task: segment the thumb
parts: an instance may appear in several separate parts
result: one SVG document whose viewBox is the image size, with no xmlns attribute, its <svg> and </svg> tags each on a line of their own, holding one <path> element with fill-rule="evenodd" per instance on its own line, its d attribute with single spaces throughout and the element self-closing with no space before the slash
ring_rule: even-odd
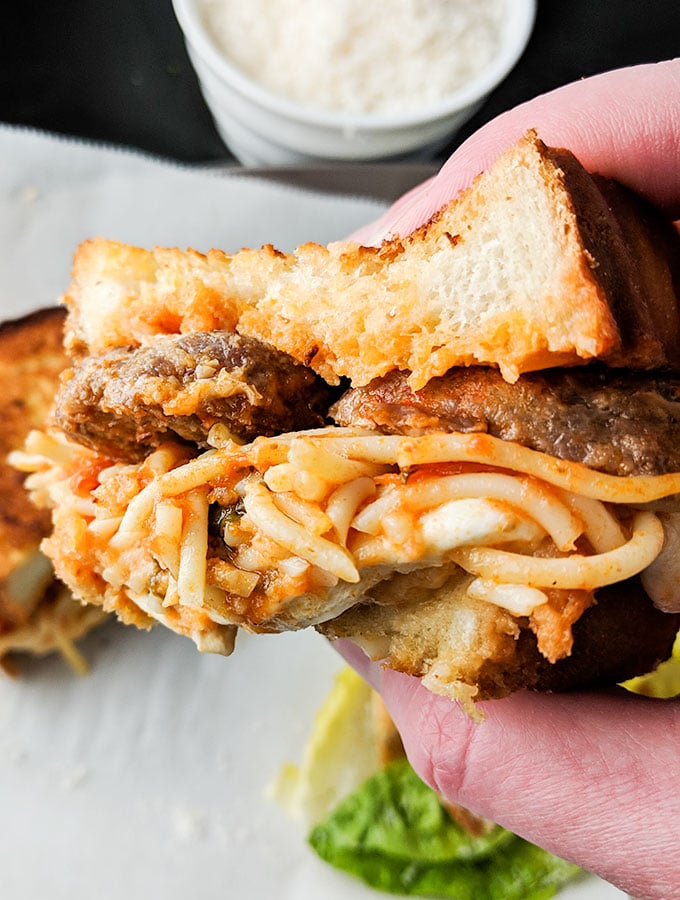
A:
<svg viewBox="0 0 680 900">
<path fill-rule="evenodd" d="M 636 697 L 623 691 L 556 695 L 523 693 L 478 704 L 485 717 L 478 724 L 455 702 L 428 692 L 417 679 L 371 664 L 356 646 L 343 644 L 342 655 L 380 691 L 402 737 L 409 758 L 417 773 L 444 797 L 498 823 L 533 842 L 597 874 L 639 898 L 680 898 L 680 859 L 676 849 L 680 840 L 680 703 Z"/>
<path fill-rule="evenodd" d="M 377 243 L 389 235 L 410 233 L 465 188 L 528 130 L 534 128 L 548 145 L 570 148 L 587 170 L 619 180 L 674 216 L 680 215 L 680 63 L 679 59 L 615 70 L 564 86 L 526 102 L 493 119 L 476 132 L 455 151 L 436 176 L 398 201 L 379 219 L 354 234 L 353 239 L 366 243 Z"/>
</svg>

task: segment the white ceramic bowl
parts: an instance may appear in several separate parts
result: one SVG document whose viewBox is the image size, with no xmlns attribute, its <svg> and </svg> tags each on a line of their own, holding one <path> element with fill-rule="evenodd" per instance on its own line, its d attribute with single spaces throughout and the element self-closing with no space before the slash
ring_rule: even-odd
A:
<svg viewBox="0 0 680 900">
<path fill-rule="evenodd" d="M 273 166 L 384 159 L 426 157 L 447 143 L 458 128 L 479 108 L 486 97 L 507 75 L 521 56 L 532 31 L 536 8 L 536 0 L 510 0 L 500 44 L 492 62 L 474 78 L 440 102 L 422 111 L 399 114 L 353 114 L 312 109 L 275 94 L 257 83 L 227 59 L 204 24 L 200 13 L 201 0 L 173 0 L 175 14 L 183 31 L 189 56 L 198 76 L 202 92 L 221 136 L 238 160 L 247 166 Z"/>
</svg>

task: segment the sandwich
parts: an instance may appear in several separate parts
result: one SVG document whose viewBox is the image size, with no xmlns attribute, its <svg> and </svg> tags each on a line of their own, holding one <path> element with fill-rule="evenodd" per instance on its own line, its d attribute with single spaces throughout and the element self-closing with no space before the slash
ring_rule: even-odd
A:
<svg viewBox="0 0 680 900">
<path fill-rule="evenodd" d="M 680 315 L 677 289 L 680 239 L 671 222 L 624 187 L 587 172 L 569 151 L 548 147 L 531 131 L 420 230 L 367 248 L 347 240 L 324 247 L 310 243 L 287 255 L 270 246 L 233 253 L 136 248 L 98 238 L 79 247 L 67 293 L 66 347 L 72 359 L 48 426 L 32 434 L 12 462 L 26 472 L 34 502 L 52 511 L 51 533 L 42 548 L 76 596 L 143 628 L 158 622 L 192 638 L 202 650 L 229 654 L 238 630 L 269 633 L 312 627 L 331 638 L 351 638 L 384 665 L 422 678 L 428 688 L 467 703 L 524 689 L 561 690 L 614 683 L 652 669 L 669 654 L 680 622 L 677 539 L 680 480 Z"/>
<path fill-rule="evenodd" d="M 54 307 L 0 325 L 0 378 L 3 388 L 0 398 L 0 545 L 0 662 L 6 670 L 13 671 L 18 654 L 42 655 L 60 650 L 77 671 L 82 671 L 86 664 L 73 643 L 106 616 L 101 607 L 88 606 L 75 602 L 69 589 L 57 581 L 50 562 L 40 549 L 40 543 L 50 532 L 50 513 L 46 510 L 37 508 L 30 502 L 24 486 L 24 476 L 8 464 L 8 454 L 21 448 L 29 432 L 42 425 L 57 393 L 60 373 L 69 363 L 62 344 L 65 310 Z"/>
</svg>

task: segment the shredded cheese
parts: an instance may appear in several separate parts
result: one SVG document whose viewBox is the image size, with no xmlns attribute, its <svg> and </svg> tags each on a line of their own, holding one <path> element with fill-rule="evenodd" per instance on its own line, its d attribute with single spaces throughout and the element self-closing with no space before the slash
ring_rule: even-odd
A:
<svg viewBox="0 0 680 900">
<path fill-rule="evenodd" d="M 471 80 L 493 59 L 506 9 L 506 0 L 393 0 L 387 5 L 350 0 L 321 3 L 316 0 L 202 0 L 204 22 L 227 59 L 260 84 L 275 93 L 309 107 L 355 114 L 409 112 L 432 106 Z"/>
</svg>

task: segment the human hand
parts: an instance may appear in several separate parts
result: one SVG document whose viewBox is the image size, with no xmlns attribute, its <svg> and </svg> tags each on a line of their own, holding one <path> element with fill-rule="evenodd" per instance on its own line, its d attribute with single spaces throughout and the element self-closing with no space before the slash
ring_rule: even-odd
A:
<svg viewBox="0 0 680 900">
<path fill-rule="evenodd" d="M 617 70 L 574 83 L 538 97 L 507 112 L 486 124 L 458 148 L 435 177 L 403 196 L 379 219 L 356 232 L 352 237 L 365 243 L 378 243 L 385 237 L 396 234 L 406 235 L 428 219 L 442 206 L 471 183 L 476 175 L 490 166 L 498 156 L 530 128 L 535 128 L 545 144 L 569 148 L 588 170 L 619 180 L 676 217 L 680 216 L 680 58 L 672 61 Z"/>
<path fill-rule="evenodd" d="M 341 650 L 346 659 L 380 691 L 401 734 L 410 759 L 417 772 L 443 796 L 592 871 L 639 898 L 671 900 L 680 894 L 680 703 L 632 696 L 619 688 L 606 692 L 557 695 L 521 694 L 480 704 L 486 718 L 478 725 L 454 702 L 427 692 L 416 679 L 371 664 L 356 646 L 344 644 Z M 680 60 L 619 70 L 569 85 L 516 108 L 486 125 L 461 146 L 433 179 L 402 198 L 381 218 L 353 236 L 366 243 L 376 243 L 388 235 L 407 234 L 430 217 L 530 127 L 549 145 L 569 147 L 589 170 L 615 178 L 644 195 L 673 216 L 680 216 Z"/>
</svg>

